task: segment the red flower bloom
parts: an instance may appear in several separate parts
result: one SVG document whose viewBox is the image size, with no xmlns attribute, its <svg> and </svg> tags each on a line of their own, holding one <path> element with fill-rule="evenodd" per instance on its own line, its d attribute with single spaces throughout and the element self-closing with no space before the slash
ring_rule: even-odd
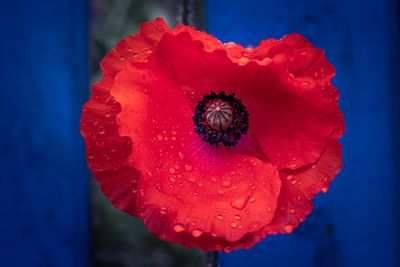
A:
<svg viewBox="0 0 400 267">
<path fill-rule="evenodd" d="M 261 42 L 257 48 L 245 48 L 234 43 L 223 44 L 212 36 L 183 25 L 170 30 L 161 18 L 141 25 L 140 33 L 121 40 L 106 56 L 101 64 L 104 73 L 101 81 L 93 85 L 93 95 L 83 108 L 81 130 L 86 142 L 88 163 L 104 193 L 117 208 L 142 219 L 147 227 L 161 239 L 178 243 L 188 247 L 195 246 L 203 250 L 230 250 L 252 246 L 268 234 L 289 233 L 311 212 L 313 196 L 319 192 L 326 192 L 330 182 L 341 169 L 341 147 L 338 141 L 344 130 L 343 117 L 338 108 L 338 92 L 330 83 L 336 71 L 326 59 L 322 50 L 315 48 L 299 34 L 290 34 L 279 40 L 271 39 Z"/>
</svg>

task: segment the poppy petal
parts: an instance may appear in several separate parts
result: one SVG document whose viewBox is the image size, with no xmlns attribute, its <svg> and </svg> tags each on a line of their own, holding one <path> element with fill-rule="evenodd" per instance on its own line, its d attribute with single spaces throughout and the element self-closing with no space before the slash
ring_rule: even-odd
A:
<svg viewBox="0 0 400 267">
<path fill-rule="evenodd" d="M 107 89 L 110 85 L 103 81 L 93 86 L 93 94 L 91 99 L 83 108 L 83 113 L 81 119 L 81 132 L 85 139 L 88 163 L 97 180 L 100 182 L 102 190 L 116 207 L 132 215 L 136 215 L 136 186 L 139 175 L 137 170 L 126 164 L 126 159 L 131 153 L 131 142 L 129 138 L 120 136 L 116 124 L 116 116 L 120 111 L 120 106 L 109 94 Z"/>
<path fill-rule="evenodd" d="M 169 68 L 174 70 L 183 89 L 190 98 L 192 108 L 196 105 L 199 98 L 213 90 L 222 90 L 228 93 L 235 93 L 248 109 L 250 121 L 249 131 L 256 138 L 264 152 L 271 161 L 280 168 L 289 168 L 296 169 L 314 162 L 319 158 L 325 146 L 327 138 L 334 132 L 338 133 L 338 137 L 343 134 L 343 117 L 338 108 L 338 95 L 332 86 L 320 86 L 313 76 L 296 77 L 289 73 L 286 65 L 273 61 L 269 64 L 261 65 L 253 62 L 243 65 L 232 62 L 224 51 L 218 49 L 212 52 L 206 52 L 202 43 L 193 39 L 189 34 L 183 33 L 174 36 L 166 34 L 160 41 L 155 54 Z M 282 41 L 288 51 L 294 50 L 290 45 Z"/>
<path fill-rule="evenodd" d="M 312 210 L 313 206 L 311 201 L 315 194 L 322 192 L 326 193 L 330 183 L 341 169 L 342 160 L 341 149 L 341 145 L 334 139 L 330 139 L 321 157 L 316 163 L 301 169 L 280 171 L 280 175 L 282 183 L 278 204 L 273 221 L 264 229 L 268 234 L 289 233 L 299 225 Z"/>
<path fill-rule="evenodd" d="M 145 64 L 129 65 L 118 74 L 112 89 L 112 94 L 121 105 L 122 109 L 117 120 L 120 127 L 119 131 L 121 136 L 129 136 L 133 143 L 133 151 L 127 162 L 133 167 L 142 171 L 138 184 L 138 198 L 139 216 L 143 218 L 147 227 L 161 237 L 167 240 L 179 242 L 182 237 L 182 232 L 189 233 L 183 244 L 187 246 L 195 245 L 205 250 L 213 250 L 217 245 L 221 246 L 237 242 L 250 232 L 257 232 L 272 219 L 280 189 L 280 179 L 276 168 L 272 165 L 255 158 L 236 153 L 232 149 L 224 147 L 212 147 L 195 135 L 191 118 L 192 110 L 186 96 L 172 76 L 158 65 L 156 59 L 151 59 Z M 219 244 L 196 238 L 204 234 L 214 235 L 220 239 Z"/>
</svg>

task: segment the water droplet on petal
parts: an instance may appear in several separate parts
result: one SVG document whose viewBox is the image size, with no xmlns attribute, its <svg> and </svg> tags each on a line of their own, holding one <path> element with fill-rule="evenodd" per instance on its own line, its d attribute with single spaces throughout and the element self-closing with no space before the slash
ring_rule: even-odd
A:
<svg viewBox="0 0 400 267">
<path fill-rule="evenodd" d="M 243 197 L 236 199 L 231 202 L 232 207 L 236 208 L 237 209 L 242 210 L 244 207 L 246 203 L 246 201 L 247 199 Z"/>
<path fill-rule="evenodd" d="M 295 213 L 295 209 L 291 208 L 289 211 L 290 214 L 294 214 Z"/>
<path fill-rule="evenodd" d="M 238 224 L 235 222 L 231 222 L 230 225 L 232 228 L 237 228 Z"/>
<path fill-rule="evenodd" d="M 217 177 L 213 176 L 212 175 L 211 180 L 212 182 L 216 183 L 217 181 Z"/>
<path fill-rule="evenodd" d="M 163 205 L 160 209 L 161 214 L 166 214 L 168 209 L 164 206 Z"/>
<path fill-rule="evenodd" d="M 232 251 L 231 249 L 232 248 L 228 246 L 224 248 L 224 252 L 228 253 Z"/>
<path fill-rule="evenodd" d="M 233 176 L 237 174 L 237 172 L 236 171 L 232 171 L 231 173 L 230 171 L 230 175 Z"/>
<path fill-rule="evenodd" d="M 157 140 L 160 141 L 162 141 L 163 138 L 162 135 L 158 134 L 157 136 Z"/>
<path fill-rule="evenodd" d="M 283 228 L 286 233 L 291 233 L 293 231 L 294 227 L 292 225 L 288 224 L 289 225 L 284 226 L 284 228 Z"/>
<path fill-rule="evenodd" d="M 272 207 L 269 206 L 267 209 L 268 212 L 271 212 L 272 211 Z"/>
<path fill-rule="evenodd" d="M 200 229 L 196 229 L 192 231 L 192 236 L 196 238 L 200 237 L 203 233 Z"/>
<path fill-rule="evenodd" d="M 252 203 L 256 201 L 256 198 L 255 197 L 251 197 L 249 200 L 249 203 Z"/>
<path fill-rule="evenodd" d="M 179 233 L 180 232 L 184 231 L 185 229 L 185 227 L 181 224 L 176 224 L 173 228 L 175 232 Z"/>
<path fill-rule="evenodd" d="M 219 220 L 223 220 L 224 218 L 224 216 L 220 214 L 219 214 L 215 217 Z"/>
<path fill-rule="evenodd" d="M 162 187 L 161 183 L 156 183 L 156 188 L 160 191 L 162 191 Z"/>
<path fill-rule="evenodd" d="M 221 186 L 226 187 L 232 186 L 231 185 L 232 183 L 230 179 L 226 179 L 225 177 L 225 179 L 221 181 Z"/>
<path fill-rule="evenodd" d="M 175 168 L 171 168 L 173 167 L 169 168 L 169 172 L 170 174 L 174 174 L 176 172 Z"/>
<path fill-rule="evenodd" d="M 184 160 L 185 158 L 184 154 L 182 152 L 178 152 L 178 156 L 180 160 Z"/>
<path fill-rule="evenodd" d="M 184 166 L 186 171 L 190 172 L 190 170 L 191 172 L 193 168 L 192 165 L 188 164 L 184 164 L 186 165 Z"/>
<path fill-rule="evenodd" d="M 240 215 L 235 215 L 234 219 L 239 220 L 241 219 Z"/>
<path fill-rule="evenodd" d="M 326 193 L 328 191 L 327 187 L 322 187 L 321 190 L 321 192 Z"/>
<path fill-rule="evenodd" d="M 100 129 L 99 127 L 98 133 L 102 135 L 105 134 L 105 130 L 102 126 Z"/>
</svg>

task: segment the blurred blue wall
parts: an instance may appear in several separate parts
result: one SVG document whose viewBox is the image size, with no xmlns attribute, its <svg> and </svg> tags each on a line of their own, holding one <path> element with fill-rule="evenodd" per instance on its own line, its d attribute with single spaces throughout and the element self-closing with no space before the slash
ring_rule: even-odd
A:
<svg viewBox="0 0 400 267">
<path fill-rule="evenodd" d="M 325 49 L 328 58 L 338 70 L 334 83 L 341 91 L 340 106 L 345 115 L 346 131 L 341 141 L 344 148 L 344 167 L 341 173 L 333 183 L 327 195 L 320 195 L 314 200 L 315 208 L 312 214 L 293 234 L 269 237 L 250 250 L 243 250 L 223 255 L 222 266 L 232 267 L 247 266 L 255 267 L 262 266 L 281 267 L 286 266 L 309 267 L 316 266 L 367 267 L 384 266 L 389 267 L 400 266 L 399 257 L 399 222 L 398 218 L 399 202 L 399 158 L 399 99 L 398 70 L 399 65 L 398 20 L 398 7 L 396 1 L 388 0 L 361 1 L 355 0 L 307 0 L 303 1 L 293 0 L 272 1 L 258 0 L 249 1 L 209 0 L 207 4 L 207 23 L 208 31 L 224 41 L 234 41 L 244 45 L 257 45 L 260 40 L 272 37 L 279 38 L 288 33 L 298 32 L 304 35 L 316 46 Z"/>
<path fill-rule="evenodd" d="M 0 83 L 0 108 L 1 112 L 0 131 L 0 266 L 9 267 L 17 266 L 44 267 L 50 266 L 65 267 L 89 266 L 89 190 L 88 186 L 89 176 L 86 165 L 83 142 L 79 132 L 79 119 L 81 106 L 86 99 L 88 90 L 87 55 L 88 43 L 86 2 L 82 0 L 57 1 L 49 0 L 36 1 L 32 0 L 7 0 L 1 2 L 0 17 Z"/>
</svg>

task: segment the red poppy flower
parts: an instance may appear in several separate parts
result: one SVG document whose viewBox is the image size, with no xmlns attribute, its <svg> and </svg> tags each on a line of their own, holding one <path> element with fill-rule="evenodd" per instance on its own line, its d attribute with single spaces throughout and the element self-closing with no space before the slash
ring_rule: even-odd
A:
<svg viewBox="0 0 400 267">
<path fill-rule="evenodd" d="M 290 34 L 279 40 L 271 39 L 261 42 L 257 48 L 245 48 L 234 43 L 222 43 L 208 34 L 182 24 L 171 30 L 161 18 L 141 25 L 140 33 L 121 40 L 106 56 L 100 65 L 104 73 L 101 81 L 93 85 L 93 96 L 84 106 L 81 121 L 81 130 L 86 142 L 88 163 L 104 193 L 118 209 L 142 219 L 147 227 L 161 239 L 204 250 L 230 250 L 250 247 L 267 235 L 291 232 L 311 212 L 313 196 L 319 192 L 326 192 L 330 182 L 341 169 L 341 147 L 338 141 L 344 130 L 343 117 L 338 108 L 338 92 L 330 83 L 336 71 L 326 59 L 322 50 L 315 48 L 299 34 Z"/>
</svg>

